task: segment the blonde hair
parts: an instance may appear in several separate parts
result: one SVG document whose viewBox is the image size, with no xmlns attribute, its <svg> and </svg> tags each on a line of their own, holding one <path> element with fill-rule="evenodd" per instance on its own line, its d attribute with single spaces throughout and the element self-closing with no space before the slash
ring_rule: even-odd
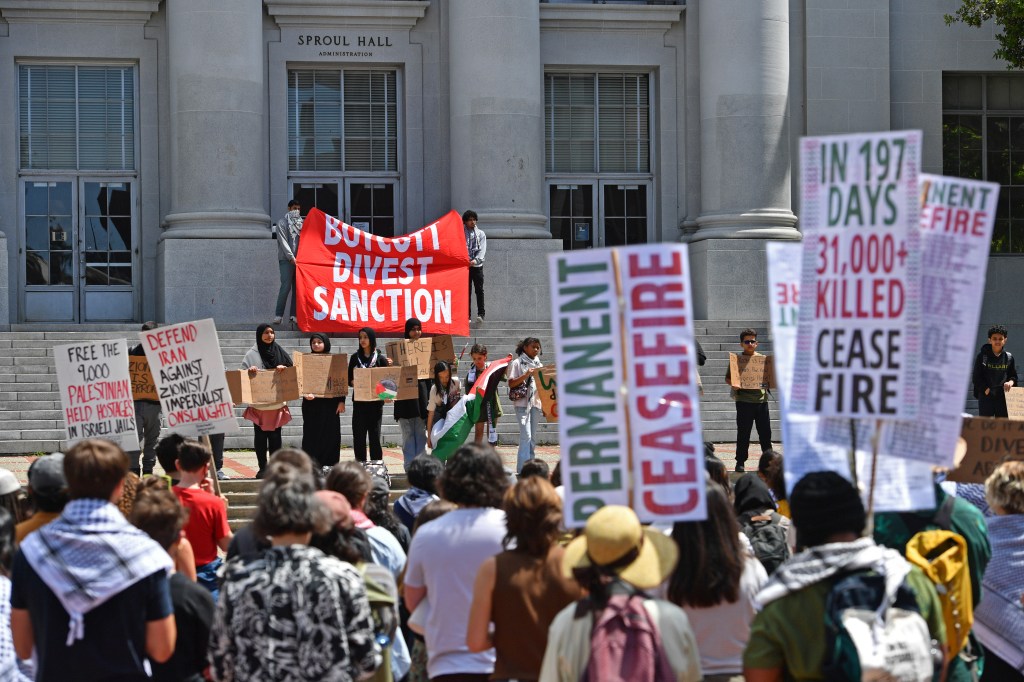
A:
<svg viewBox="0 0 1024 682">
<path fill-rule="evenodd" d="M 1010 461 L 1003 463 L 990 475 L 985 484 L 986 499 L 991 507 L 998 508 L 1005 514 L 1024 514 L 1024 461 Z"/>
</svg>

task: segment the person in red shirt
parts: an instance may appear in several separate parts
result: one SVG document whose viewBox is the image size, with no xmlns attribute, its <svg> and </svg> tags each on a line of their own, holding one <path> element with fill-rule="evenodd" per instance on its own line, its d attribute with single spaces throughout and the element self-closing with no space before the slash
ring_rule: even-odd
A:
<svg viewBox="0 0 1024 682">
<path fill-rule="evenodd" d="M 187 441 L 178 450 L 176 465 L 181 480 L 172 488 L 180 502 L 189 512 L 188 520 L 184 528 L 186 537 L 192 546 L 195 558 L 197 582 L 208 590 L 216 601 L 218 594 L 217 571 L 222 562 L 218 554 L 218 549 L 226 551 L 233 535 L 228 524 L 226 503 L 223 498 L 214 495 L 202 488 L 212 454 L 210 450 L 197 442 Z"/>
</svg>

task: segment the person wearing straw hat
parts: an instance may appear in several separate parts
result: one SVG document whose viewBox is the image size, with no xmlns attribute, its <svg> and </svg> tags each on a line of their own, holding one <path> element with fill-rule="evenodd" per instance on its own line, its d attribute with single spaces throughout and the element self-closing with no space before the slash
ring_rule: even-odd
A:
<svg viewBox="0 0 1024 682">
<path fill-rule="evenodd" d="M 620 680 L 660 682 L 670 680 L 684 682 L 702 680 L 702 674 L 696 640 L 685 612 L 679 607 L 666 601 L 648 598 L 643 591 L 658 587 L 673 573 L 679 554 L 673 539 L 653 529 L 643 527 L 633 510 L 623 506 L 609 505 L 597 510 L 588 520 L 583 533 L 566 546 L 562 569 L 588 591 L 588 596 L 561 610 L 552 623 L 539 679 L 543 682 L 556 681 L 598 680 L 613 682 Z"/>
</svg>

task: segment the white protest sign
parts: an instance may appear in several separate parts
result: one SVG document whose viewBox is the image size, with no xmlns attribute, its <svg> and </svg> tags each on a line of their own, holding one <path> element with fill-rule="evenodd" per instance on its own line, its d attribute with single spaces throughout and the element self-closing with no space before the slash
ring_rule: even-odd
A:
<svg viewBox="0 0 1024 682">
<path fill-rule="evenodd" d="M 54 358 L 65 421 L 66 440 L 68 445 L 87 438 L 103 438 L 111 440 L 127 451 L 137 451 L 139 446 L 128 361 L 126 339 L 115 339 L 54 346 Z"/>
<path fill-rule="evenodd" d="M 999 186 L 993 183 L 921 174 L 922 314 L 922 355 L 928 360 L 920 364 L 920 402 L 917 419 L 886 422 L 881 433 L 880 452 L 944 467 L 952 466 L 962 424 L 963 390 L 970 380 L 975 341 L 986 277 L 991 237 L 997 205 Z M 841 424 L 824 424 L 821 436 L 830 442 L 845 442 L 848 428 Z"/>
<path fill-rule="evenodd" d="M 165 326 L 141 333 L 142 344 L 150 365 L 163 413 L 171 430 L 183 436 L 197 437 L 202 435 L 239 433 L 227 381 L 214 322 L 211 318 L 197 321 Z"/>
<path fill-rule="evenodd" d="M 816 471 L 834 471 L 852 481 L 848 452 L 850 448 L 849 421 L 836 418 L 823 420 L 816 415 L 799 415 L 788 409 L 796 347 L 795 306 L 799 306 L 800 288 L 798 254 L 802 246 L 796 243 L 768 242 L 767 248 L 769 299 L 783 435 L 785 484 L 788 493 L 805 474 Z M 880 454 L 875 485 L 873 509 L 877 511 L 907 511 L 933 508 L 935 504 L 930 466 Z M 862 497 L 867 505 L 871 455 L 871 432 L 861 429 L 857 442 L 856 458 Z M 818 431 L 824 423 L 846 427 L 848 436 L 840 443 L 826 442 Z M 856 420 L 855 425 L 864 426 L 871 422 Z"/>
<path fill-rule="evenodd" d="M 687 253 L 685 245 L 658 245 L 552 254 L 549 258 L 559 393 L 559 428 L 566 485 L 566 525 L 580 527 L 595 510 L 607 504 L 630 505 L 644 522 L 705 519 L 706 513 L 702 439 Z"/>
<path fill-rule="evenodd" d="M 790 408 L 797 413 L 875 419 L 913 419 L 919 406 L 919 372 L 921 333 L 918 169 L 920 162 L 920 130 L 810 138 L 801 140 L 801 223 L 803 235 L 802 286 L 796 356 Z"/>
<path fill-rule="evenodd" d="M 622 289 L 620 300 L 624 301 L 626 377 L 627 427 L 630 434 L 633 484 L 633 506 L 641 520 L 652 523 L 702 520 L 706 518 L 705 484 L 702 428 L 699 409 L 699 395 L 688 254 L 686 244 L 662 244 L 616 249 Z"/>
<path fill-rule="evenodd" d="M 593 512 L 606 505 L 629 505 L 628 433 L 622 426 L 625 422 L 625 410 L 620 391 L 623 384 L 622 341 L 614 263 L 611 250 L 600 249 L 557 253 L 549 256 L 554 343 L 560 390 L 559 434 L 565 490 L 564 513 L 566 527 L 581 528 Z"/>
</svg>

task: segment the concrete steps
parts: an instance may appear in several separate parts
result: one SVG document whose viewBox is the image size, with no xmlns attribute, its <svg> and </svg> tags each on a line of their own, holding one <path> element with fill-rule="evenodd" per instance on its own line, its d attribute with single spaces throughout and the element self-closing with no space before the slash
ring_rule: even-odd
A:
<svg viewBox="0 0 1024 682">
<path fill-rule="evenodd" d="M 139 325 L 78 325 L 71 327 L 35 324 L 11 326 L 10 331 L 0 331 L 0 454 L 47 452 L 61 449 L 63 436 L 63 417 L 53 359 L 53 346 L 77 341 L 110 338 L 127 338 L 130 347 L 137 342 Z M 758 330 L 761 351 L 771 353 L 772 346 L 766 323 L 753 321 L 696 321 L 695 328 L 709 360 L 701 370 L 705 393 L 701 406 L 706 439 L 719 442 L 735 440 L 735 410 L 724 379 L 729 353 L 739 350 L 739 331 L 748 326 Z M 456 353 L 476 342 L 487 345 L 492 359 L 511 353 L 519 339 L 527 335 L 537 336 L 547 352 L 541 359 L 546 364 L 554 363 L 550 322 L 491 323 L 472 331 L 472 336 L 455 339 Z M 254 329 L 234 325 L 217 329 L 226 368 L 236 368 L 255 340 Z M 501 443 L 518 443 L 518 426 L 515 421 L 513 408 L 503 389 L 499 394 L 505 415 L 497 424 Z M 282 430 L 285 445 L 299 446 L 302 435 L 301 403 L 290 404 L 294 420 Z M 278 340 L 289 352 L 308 350 L 307 334 L 279 327 Z M 226 437 L 226 448 L 251 448 L 252 428 L 240 417 L 244 410 L 240 407 L 235 410 L 242 433 Z M 386 406 L 381 435 L 385 443 L 398 444 L 401 440 L 400 428 Z M 558 443 L 557 424 L 541 421 L 539 439 L 540 443 Z M 357 345 L 352 336 L 332 338 L 332 351 L 353 352 Z M 342 418 L 342 444 L 351 446 L 351 418 L 345 414 Z M 467 348 L 458 371 L 463 376 L 471 361 Z M 773 436 L 781 439 L 781 429 L 773 419 Z M 778 418 L 778 408 L 774 401 L 771 407 L 773 417 Z M 381 347 L 392 339 L 383 337 L 377 340 Z"/>
</svg>

